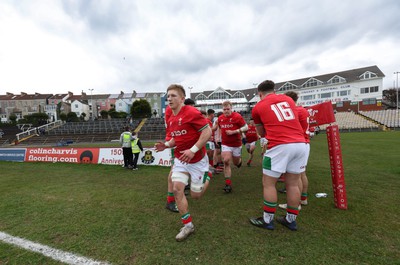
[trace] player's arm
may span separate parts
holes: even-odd
[[[238,129],[234,130],[226,130],[226,134],[229,135],[237,134],[241,134],[247,131],[248,130],[248,126],[246,123],[245,125]]]
[[[247,132],[248,128],[248,126],[245,122],[245,125],[240,128],[239,129],[239,133],[243,133]]]
[[[211,131],[216,131],[218,129],[219,125],[218,124],[218,120],[215,120],[214,124],[211,129],[213,130]]]
[[[260,140],[260,145],[263,149],[263,152],[265,152],[264,147],[265,149],[268,143],[268,141],[265,136],[266,136],[266,132],[263,125],[261,124],[256,124],[256,129],[258,136],[259,134]]]
[[[262,124],[256,124],[256,130],[258,135],[262,137],[261,138],[265,137],[265,133],[266,135],[264,127]]]
[[[172,138],[168,141],[164,142],[160,141],[155,144],[154,147],[155,148],[157,152],[162,151],[168,148],[171,148],[175,146],[175,142],[174,138]]]
[[[240,128],[239,129],[239,133],[244,133],[248,131],[248,125],[245,120],[244,120],[242,116],[241,117],[241,124],[245,124]]]

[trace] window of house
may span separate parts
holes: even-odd
[[[320,96],[320,98],[330,98],[331,96],[331,92],[327,93],[322,93]]]
[[[196,96],[195,100],[206,100],[207,99],[205,95],[204,94],[200,94]]]
[[[304,87],[313,87],[321,85],[323,85],[323,82],[314,78],[312,78],[306,82],[303,86]]]
[[[229,99],[229,95],[225,92],[216,92],[212,94],[211,94],[209,98],[210,99]]]
[[[290,83],[285,83],[285,85],[284,85],[277,90],[280,91],[286,91],[293,90],[297,88],[296,86]]]
[[[341,83],[346,82],[346,79],[343,78],[339,76],[335,76],[326,82],[329,84]]]
[[[363,101],[362,99],[363,105],[375,105],[376,103],[376,99],[374,98],[366,98],[368,99],[363,99]]]
[[[360,79],[368,79],[377,77],[378,76],[374,73],[370,72],[366,72],[360,76]]]
[[[303,101],[315,99],[315,95],[304,95],[306,96],[301,96],[301,100],[303,100]]]
[[[369,91],[371,92],[369,93],[378,92],[379,89],[378,86],[373,86],[375,87],[370,87]]]
[[[245,98],[245,96],[242,92],[238,91],[240,92],[236,92],[232,97],[233,98]]]

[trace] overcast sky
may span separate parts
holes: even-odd
[[[82,90],[89,94],[92,88],[94,94],[129,92],[163,92],[170,83],[179,83],[195,92],[214,89],[218,87],[235,90],[249,88],[266,79],[271,79],[278,82],[374,65],[378,66],[385,74],[384,88],[392,87],[396,76],[392,73],[400,70],[400,0],[360,0],[344,1],[322,0],[217,0],[187,0],[183,1],[155,0],[34,0],[0,0],[0,94],[25,92],[30,93],[65,93],[69,91],[79,95]]]

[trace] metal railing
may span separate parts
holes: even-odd
[[[16,137],[17,141],[21,141],[20,140],[32,135],[36,135],[40,134],[41,131],[48,131],[53,129],[63,124],[63,121],[59,120],[54,122],[53,122],[37,127],[30,129],[20,133],[16,134]]]

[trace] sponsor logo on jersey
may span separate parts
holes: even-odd
[[[184,129],[182,130],[172,131],[171,133],[172,137],[180,136],[188,134],[186,133],[188,132]]]

